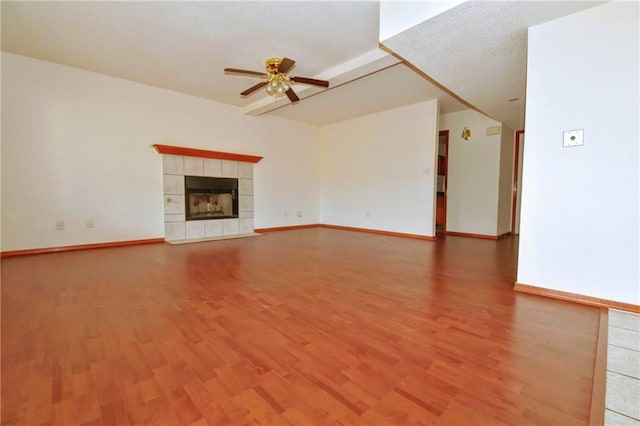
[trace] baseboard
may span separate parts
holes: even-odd
[[[305,225],[300,225],[284,226],[278,227],[258,228],[254,229],[254,232],[259,233],[264,233],[282,231],[297,230],[301,229],[316,228],[322,226],[318,224],[307,224]]]
[[[21,250],[3,251],[0,255],[3,258],[8,257],[29,255],[62,252],[72,251],[93,249],[113,247],[118,247],[136,245],[146,244],[161,243],[165,241],[164,238],[153,238],[151,239],[130,240],[124,241],[110,242],[78,245],[58,247],[42,248]]]
[[[514,287],[515,291],[532,294],[577,303],[605,308],[617,309],[636,313],[640,313],[640,306],[638,305],[604,299],[567,292],[528,285],[526,284],[516,283]]]
[[[494,235],[480,234],[470,233],[466,233],[451,231],[445,231],[445,235],[457,236],[474,238],[494,240],[498,240],[507,237],[512,233],[508,232],[496,236]]]
[[[606,399],[606,385],[607,363],[608,335],[608,309],[602,308],[600,314],[593,375],[592,391],[591,398],[589,419],[588,426],[602,426],[604,423]]]
[[[377,230],[373,229],[352,227],[336,225],[324,224],[320,224],[319,227],[342,230],[359,232],[382,235],[416,239],[423,240],[432,241],[436,241],[436,236],[427,236],[415,234],[402,233],[389,231]]]
[[[351,227],[338,225],[324,224],[310,224],[306,225],[299,225],[278,227],[260,228],[253,230],[258,233],[265,233],[279,231],[283,231],[312,228],[325,228],[350,231],[360,232],[381,235],[392,236],[424,240],[435,241],[436,237],[425,236],[421,235],[379,230],[365,228]]]

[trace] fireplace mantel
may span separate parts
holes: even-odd
[[[239,161],[253,163],[257,163],[264,157],[242,154],[230,153],[183,147],[173,146],[168,145],[154,144],[153,146],[159,154],[177,155],[204,158],[208,158],[226,160]]]

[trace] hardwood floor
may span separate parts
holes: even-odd
[[[294,424],[582,425],[588,422],[599,309],[513,292],[517,242],[511,237],[497,241],[451,237],[433,242],[328,229],[308,229],[273,233],[262,237],[173,246],[162,244],[5,258],[2,262],[2,424],[53,424],[120,425],[139,423],[163,425]]]

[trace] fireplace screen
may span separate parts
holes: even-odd
[[[233,201],[232,194],[217,194],[213,195],[198,193],[191,193],[189,199],[189,214],[192,218],[212,216],[216,217],[221,216],[225,216],[229,217],[233,216]]]
[[[186,220],[195,220],[233,218],[238,218],[238,183],[237,179],[229,178],[213,178],[207,177],[185,176],[185,202]]]

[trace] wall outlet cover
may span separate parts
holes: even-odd
[[[583,134],[584,133],[583,129],[579,129],[575,130],[563,131],[563,147],[569,147],[580,146],[584,145]]]

